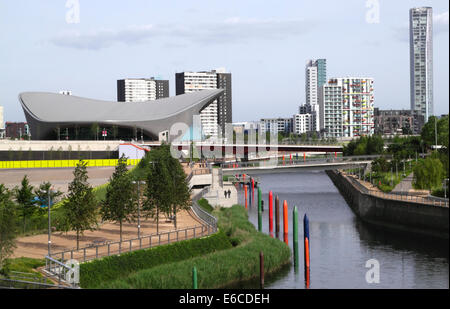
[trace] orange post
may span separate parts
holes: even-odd
[[[283,166],[285,163],[285,156],[284,155],[282,156]]]
[[[290,162],[292,165],[292,154],[290,154]]]
[[[309,242],[308,238],[305,238],[305,246],[304,244],[305,248],[304,247],[305,251],[305,264],[306,268],[308,268],[309,270],[310,265],[310,261],[309,246]]]
[[[287,245],[288,243],[288,207],[287,202],[288,201],[284,200],[283,205],[283,213],[284,233],[284,241]]]
[[[304,163],[306,160],[306,155],[307,154],[303,153]]]
[[[247,189],[247,185],[244,185],[245,199],[245,208],[248,209],[248,196]]]

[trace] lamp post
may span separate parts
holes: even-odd
[[[48,255],[50,258],[51,254],[51,218],[50,214],[51,200],[51,192],[54,191],[50,187],[47,191],[43,190],[40,191],[43,193],[47,193],[48,197],[48,236]]]
[[[137,210],[138,218],[138,238],[140,238],[140,184],[146,184],[146,182],[144,181],[139,180],[137,181],[132,181],[133,184],[137,184],[138,198],[138,212]]]

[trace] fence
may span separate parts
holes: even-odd
[[[193,201],[192,209],[195,214],[201,219],[209,226],[211,226],[213,232],[217,232],[217,219],[213,216],[204,210],[198,205],[198,201],[200,197],[209,192],[210,188],[206,187],[203,189],[198,193],[194,196]]]
[[[382,191],[368,188],[364,185],[358,180],[351,176],[347,175],[346,178],[350,180],[354,186],[362,192],[366,194],[386,199],[395,200],[406,201],[410,202],[430,205],[435,206],[445,207],[449,207],[449,201],[442,199],[437,199],[416,195],[408,194],[407,192],[401,193],[401,192],[393,194],[389,193],[385,193]]]
[[[40,276],[36,273],[27,273],[23,272],[11,271],[8,275],[8,277],[0,277],[0,289],[17,289],[15,288],[24,289],[38,289],[61,288],[70,288],[69,286],[61,285],[63,284],[56,285],[51,282],[49,282],[48,277],[44,277]]]
[[[56,168],[75,167],[80,160],[31,160],[29,161],[0,161],[0,169],[16,169],[43,168]],[[87,162],[87,167],[115,166],[117,166],[118,162],[118,159],[88,159],[82,161]],[[127,165],[136,165],[139,163],[140,159],[127,159]]]
[[[51,254],[53,259],[63,262],[69,259],[74,259],[80,262],[84,262],[102,257],[115,255],[136,250],[149,248],[181,240],[186,240],[206,236],[216,232],[216,227],[208,225],[202,225],[160,233],[155,233],[137,238],[129,239],[121,241],[97,243],[87,247],[76,249],[70,249]]]

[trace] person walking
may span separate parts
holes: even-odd
[[[228,198],[232,197],[231,196],[231,191],[232,190],[228,189]]]

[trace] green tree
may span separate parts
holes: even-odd
[[[106,196],[105,200],[101,203],[101,211],[102,219],[118,222],[120,226],[120,239],[122,242],[122,225],[124,221],[128,222],[132,222],[132,215],[136,209],[135,205],[136,205],[137,198],[132,181],[131,175],[127,173],[127,158],[123,155],[119,160],[114,172],[110,179],[110,182],[107,188]]]
[[[443,166],[440,160],[436,158],[431,157],[427,157],[423,162],[419,162],[414,168],[414,184],[416,188],[421,189],[426,189],[430,190],[441,187],[445,174]]]
[[[190,196],[191,194],[184,170],[179,161],[171,156],[169,146],[163,146],[164,155],[168,158],[167,162],[168,166],[169,176],[172,181],[168,188],[171,191],[169,196],[171,200],[175,229],[177,228],[176,215],[178,211],[187,209],[191,206],[191,201]]]
[[[167,160],[169,159],[166,155],[164,148],[166,144],[162,144],[160,148],[153,150],[148,153],[149,159],[149,169],[147,175],[147,187],[145,193],[145,200],[142,208],[148,218],[149,217],[156,218],[158,232],[159,230],[159,220],[160,212],[167,214],[171,212],[172,202],[171,198],[172,190],[170,189],[173,184],[168,168]]]
[[[16,220],[15,205],[12,199],[12,192],[6,188],[3,184],[0,184],[0,271],[5,274],[7,263],[7,258],[12,254],[15,247],[16,225]]]
[[[21,181],[21,187],[15,190],[15,196],[18,204],[18,208],[21,216],[23,220],[23,233],[27,232],[26,231],[26,220],[33,215],[36,210],[36,203],[33,199],[34,197],[33,190],[33,186],[29,184],[29,181],[26,174]]]
[[[38,208],[40,214],[44,214],[48,211],[43,208],[48,207],[49,200],[48,202],[49,197],[48,193],[50,189],[50,193],[51,204],[53,205],[58,202],[58,197],[62,195],[62,192],[58,190],[51,190],[52,184],[49,182],[44,182],[39,185],[39,187],[34,190],[34,193],[37,198],[37,205],[42,207]]]
[[[93,123],[91,126],[90,130],[91,136],[93,140],[98,140],[98,135],[99,127],[98,123]]]
[[[80,160],[74,171],[74,179],[69,185],[69,192],[67,201],[64,205],[64,211],[68,224],[67,228],[76,232],[77,249],[79,249],[79,236],[84,233],[85,230],[94,230],[97,226],[97,201],[92,188],[89,184],[86,166],[87,162]]]

